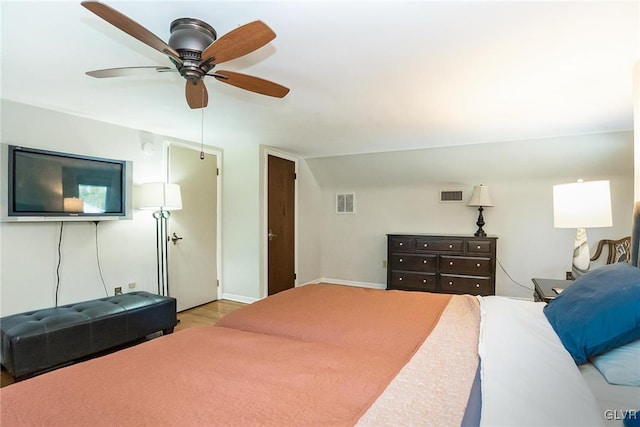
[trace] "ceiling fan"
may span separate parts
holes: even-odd
[[[207,107],[208,101],[208,93],[203,80],[205,76],[212,76],[222,82],[260,94],[281,98],[287,95],[289,89],[278,84],[253,76],[224,70],[212,71],[216,65],[245,55],[254,51],[265,45],[275,38],[276,34],[262,21],[255,21],[236,28],[217,40],[217,32],[208,24],[195,18],[182,18],[174,20],[170,26],[171,35],[167,44],[144,27],[106,4],[95,1],[82,1],[81,5],[111,24],[149,46],[168,56],[175,68],[160,66],[125,67],[90,71],[85,74],[98,78],[115,77],[138,74],[142,72],[179,72],[186,80],[185,96],[189,107],[194,109]]]

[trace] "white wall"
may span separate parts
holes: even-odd
[[[614,227],[587,230],[592,249],[600,238],[618,238],[630,234],[633,196],[633,136],[631,131],[607,134],[471,146],[326,158],[308,159],[309,166],[323,190],[323,213],[321,267],[321,278],[363,283],[372,286],[385,287],[386,271],[382,264],[386,257],[386,234],[395,232],[473,234],[476,229],[477,209],[468,207],[463,203],[440,203],[438,199],[440,189],[463,188],[467,201],[474,185],[483,184],[489,186],[495,206],[484,210],[487,234],[499,236],[497,254],[499,260],[514,280],[526,288],[532,288],[531,277],[564,278],[564,271],[570,271],[575,229],[553,229],[552,185],[582,179],[586,180],[611,179]],[[503,271],[497,271],[497,294],[530,298],[532,292],[511,281]],[[354,192],[356,196],[356,215],[335,215],[335,192]]]
[[[634,199],[636,202],[640,202],[640,59],[635,65],[633,69],[633,79],[634,93],[633,97],[634,103],[634,128],[637,130],[634,135],[634,144],[635,148],[634,157],[634,168],[635,184]]]
[[[164,174],[161,146],[150,156],[144,154],[140,146],[144,140],[161,145],[161,141],[148,133],[2,100],[1,141],[5,143],[133,161],[134,207],[136,203],[136,186],[143,182],[164,179]],[[50,223],[0,223],[0,314],[5,315],[54,305],[60,222]],[[107,291],[112,296],[115,287],[120,285],[126,293],[128,282],[137,283],[135,290],[156,291],[155,223],[148,212],[134,210],[133,220],[103,221],[98,226],[98,236],[100,260]],[[61,250],[59,305],[106,296],[97,267],[95,241],[96,225],[92,222],[65,222]]]
[[[634,204],[634,215],[636,215],[634,226],[635,227],[632,239],[632,259],[640,268],[640,242],[638,242],[640,230],[637,229],[640,227],[638,215],[640,215],[640,59],[634,66],[632,71],[633,87],[634,121],[634,128],[637,130],[634,134]]]
[[[321,264],[323,209],[323,195],[322,190],[312,173],[306,161],[300,159],[298,173],[298,207],[299,211],[298,234],[298,269],[297,284],[304,284],[313,281],[322,275]]]

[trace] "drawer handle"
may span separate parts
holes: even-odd
[[[399,277],[399,279],[397,280],[402,281],[403,279],[403,277]]]
[[[449,281],[449,285],[453,285],[453,282],[451,281]]]
[[[401,242],[400,241],[399,246],[403,246],[403,242]]]
[[[481,249],[481,246],[479,245],[477,245],[477,249]]]
[[[482,265],[479,263],[477,263],[476,266],[479,267]]]
[[[449,246],[450,250],[453,246],[451,243]]]
[[[425,248],[429,246],[428,245],[426,242],[424,245]]]
[[[423,260],[423,263],[426,264],[427,262],[427,260]]]
[[[402,263],[403,261],[402,257],[401,259],[400,257],[399,262]]]
[[[422,282],[425,284],[427,283],[427,280],[425,279],[424,278]]]
[[[453,260],[452,262],[451,260],[449,263],[450,266],[453,266],[454,264]]]
[[[481,285],[477,283],[476,286],[476,288],[479,288],[480,286]]]

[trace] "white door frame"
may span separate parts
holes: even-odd
[[[298,287],[298,224],[299,206],[298,197],[299,157],[271,148],[265,147],[262,160],[263,161],[262,212],[262,222],[260,238],[259,240],[262,248],[262,259],[260,269],[260,299],[265,298],[268,294],[268,241],[267,237],[268,231],[268,157],[269,155],[285,159],[294,162],[295,172],[297,178],[294,181],[294,196],[295,200],[294,207],[295,211],[294,216],[294,268],[296,276],[293,286]]]
[[[221,236],[222,232],[222,206],[222,150],[208,146],[202,147],[197,144],[184,141],[174,140],[165,140],[166,177],[168,179],[169,165],[169,146],[173,145],[192,150],[198,153],[202,151],[206,154],[211,154],[216,156],[217,169],[218,173],[217,180],[216,220],[216,280],[218,285],[216,288],[216,300],[219,300],[222,293],[223,286],[222,279],[222,256],[221,252],[222,244],[222,240]]]

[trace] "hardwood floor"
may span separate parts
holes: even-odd
[[[177,331],[191,327],[212,325],[216,323],[225,315],[245,305],[244,303],[225,300],[219,300],[178,313],[178,318],[180,321],[175,329]]]
[[[223,316],[245,305],[246,304],[225,300],[219,300],[181,312],[177,314],[179,322],[175,329],[177,331],[197,326],[206,326],[213,325],[219,321]],[[13,383],[11,376],[5,369],[0,372],[0,388]]]

